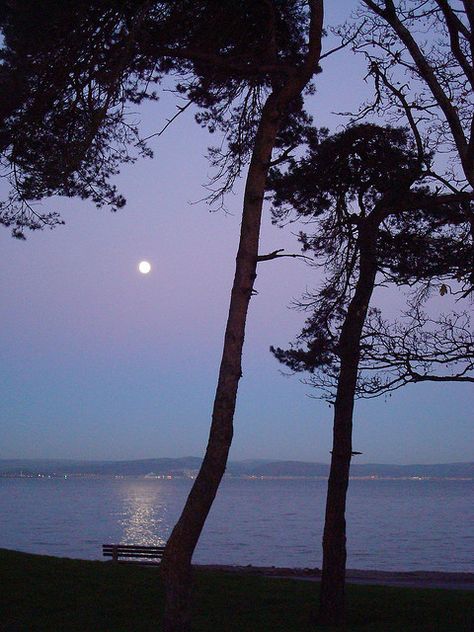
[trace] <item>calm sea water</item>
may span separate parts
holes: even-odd
[[[0,547],[36,553],[100,560],[102,543],[160,544],[166,541],[183,505],[191,483],[185,480],[127,479],[0,479]],[[348,567],[360,569],[474,571],[474,481],[379,481],[366,481],[351,481],[348,511]],[[200,563],[302,567],[320,567],[326,481],[312,480],[226,480],[222,485],[193,560]]]

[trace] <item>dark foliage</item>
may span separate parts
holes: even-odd
[[[417,154],[404,129],[363,124],[351,127],[345,131],[330,136],[328,129],[314,130],[309,136],[307,153],[302,161],[293,160],[284,176],[277,170],[272,171],[270,185],[274,192],[272,200],[275,209],[274,216],[276,221],[290,209],[305,217],[317,217],[330,210],[341,220],[351,212],[351,204],[358,203],[361,212],[374,206],[384,194],[398,190],[402,192],[422,175]]]
[[[376,249],[377,283],[415,286],[425,289],[420,295],[424,297],[434,283],[446,287],[450,280],[455,287],[472,288],[472,242],[468,213],[472,205],[469,195],[441,194],[425,185],[426,167],[419,159],[416,147],[405,129],[362,124],[351,127],[331,137],[326,130],[315,132],[310,140],[307,153],[300,161],[292,161],[287,171],[273,170],[271,181],[275,221],[280,221],[293,212],[311,222],[312,233],[300,233],[300,239],[304,251],[313,255],[316,265],[323,268],[327,279],[318,291],[304,296],[300,306],[312,311],[295,344],[288,349],[271,348],[277,359],[296,372],[310,372],[309,381],[322,390],[324,396],[333,399],[339,373],[340,335],[359,276],[361,236],[374,226],[376,231]],[[384,382],[379,377],[367,376],[366,370],[387,368],[388,357],[374,365],[374,313],[368,323],[361,350],[362,363],[358,386],[359,395],[368,396],[377,381],[377,395],[384,391],[378,387]],[[417,319],[419,329],[423,322],[417,310],[408,320],[412,329]],[[385,335],[390,330],[385,323]]]
[[[156,88],[166,75],[174,78],[176,94],[198,108],[197,121],[211,130],[221,129],[227,137],[227,145],[223,152],[214,152],[213,156],[223,181],[217,188],[217,194],[230,188],[249,157],[265,93],[293,71],[306,52],[305,35],[308,17],[298,0],[286,0],[272,3],[203,1],[138,2],[105,0],[96,3],[51,0],[45,3],[25,2],[1,2],[0,7],[0,27],[4,40],[0,55],[0,152],[3,174],[11,183],[11,197],[0,206],[0,223],[11,226],[15,236],[22,237],[26,228],[34,229],[62,222],[58,215],[40,212],[32,202],[55,194],[89,198],[99,207],[107,205],[116,210],[126,203],[111,180],[123,163],[134,161],[140,155],[150,156],[151,152],[139,137],[137,123],[129,108],[147,99],[157,99]],[[300,100],[289,114],[287,126],[292,133],[307,121]]]

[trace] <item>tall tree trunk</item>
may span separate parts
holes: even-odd
[[[272,153],[281,124],[290,102],[300,94],[317,69],[321,52],[321,43],[323,23],[323,0],[308,0],[310,12],[310,25],[308,39],[308,52],[304,64],[277,89],[270,94],[263,108],[247,177],[244,198],[240,238],[221,362],[208,443],[204,459],[180,517],[168,541],[162,563],[162,575],[165,581],[165,595],[164,632],[186,632],[190,629],[191,613],[192,556],[225,470],[233,434],[233,423],[238,385],[241,375],[241,361],[248,307],[256,274],[261,218],[267,177]]]
[[[241,360],[248,307],[256,275],[261,217],[267,176],[276,139],[282,122],[290,102],[300,94],[317,69],[320,55],[323,19],[323,0],[309,0],[311,17],[308,52],[304,65],[270,94],[263,108],[246,182],[239,247],[236,259],[236,266],[218,381],[214,403],[209,439],[204,459],[180,517],[168,541],[162,563],[162,572],[165,582],[166,598],[164,620],[164,632],[186,632],[190,625],[190,602],[192,578],[191,564],[192,556],[225,470],[233,433],[233,421],[238,385],[241,374]]]
[[[359,274],[354,295],[349,304],[339,340],[340,368],[334,410],[333,445],[327,495],[325,521],[323,540],[323,560],[319,615],[319,622],[330,625],[342,624],[345,619],[346,524],[345,517],[347,491],[352,450],[352,430],[353,412],[360,355],[360,341],[369,303],[374,287],[377,268],[375,251],[376,245],[376,227],[367,224],[359,227],[360,259]]]
[[[202,465],[194,483],[182,513],[168,541],[162,564],[162,570],[166,585],[166,601],[164,627],[165,632],[181,632],[188,629],[190,620],[191,558],[225,471],[233,434],[233,422],[238,384],[241,374],[241,360],[247,313],[256,273],[261,216],[268,166],[282,115],[276,108],[277,98],[272,93],[265,104],[247,177],[244,200],[240,238],[220,369],[213,409],[209,439]]]

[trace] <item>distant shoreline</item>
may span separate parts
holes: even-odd
[[[121,477],[143,477],[147,479],[195,479],[203,461],[198,457],[181,457],[179,458],[163,458],[120,461],[99,461],[48,459],[0,459],[0,477],[37,478],[45,477],[60,478],[78,477],[82,478]],[[361,464],[356,460],[351,465],[351,480],[474,480],[474,462],[464,462],[433,464],[417,464],[405,465],[374,463]],[[225,477],[231,479],[266,480],[327,480],[330,464],[289,460],[257,460],[231,461],[227,463]]]
[[[124,479],[157,480],[194,480],[195,475],[168,474],[166,475],[114,474],[76,473],[69,473],[65,474],[28,472],[24,473],[10,472],[0,472],[0,479],[57,479],[62,480],[75,479],[95,479],[117,480]],[[369,475],[365,476],[349,476],[350,480],[368,481],[474,481],[474,477],[466,476],[398,476]],[[328,476],[266,475],[224,475],[225,480],[271,480],[275,481],[296,480],[307,480],[328,481]]]

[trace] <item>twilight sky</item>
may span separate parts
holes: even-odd
[[[202,185],[209,174],[205,148],[218,140],[196,126],[189,110],[161,137],[151,142],[156,158],[124,168],[117,181],[128,205],[116,215],[79,200],[47,200],[45,204],[61,211],[67,226],[30,234],[26,242],[14,241],[5,228],[0,231],[2,262],[0,269],[0,458],[58,458],[119,459],[202,455],[206,445],[238,239],[242,182],[227,200],[229,213],[211,212],[203,201],[191,205],[205,195]],[[259,293],[251,301],[231,458],[292,459],[329,462],[333,410],[324,402],[308,397],[312,391],[295,377],[285,379],[268,349],[271,344],[284,346],[297,334],[305,316],[288,308],[293,298],[317,283],[314,271],[298,260],[284,259],[260,264],[256,286]],[[468,385],[422,385],[406,387],[388,398],[356,403],[354,449],[364,453],[357,462],[423,463],[473,460],[472,392]],[[316,123],[335,130],[342,121],[330,112],[350,110],[364,98],[364,66],[347,51],[326,60],[310,108]],[[272,228],[267,211],[263,224],[261,253],[281,248],[297,253],[297,243],[290,230]],[[159,130],[175,108],[171,99],[165,98],[140,110],[144,136]],[[326,24],[341,22],[355,3],[338,0],[327,3]],[[141,276],[136,267],[142,258],[152,262],[152,273]],[[382,305],[395,303],[390,290],[378,295]]]

